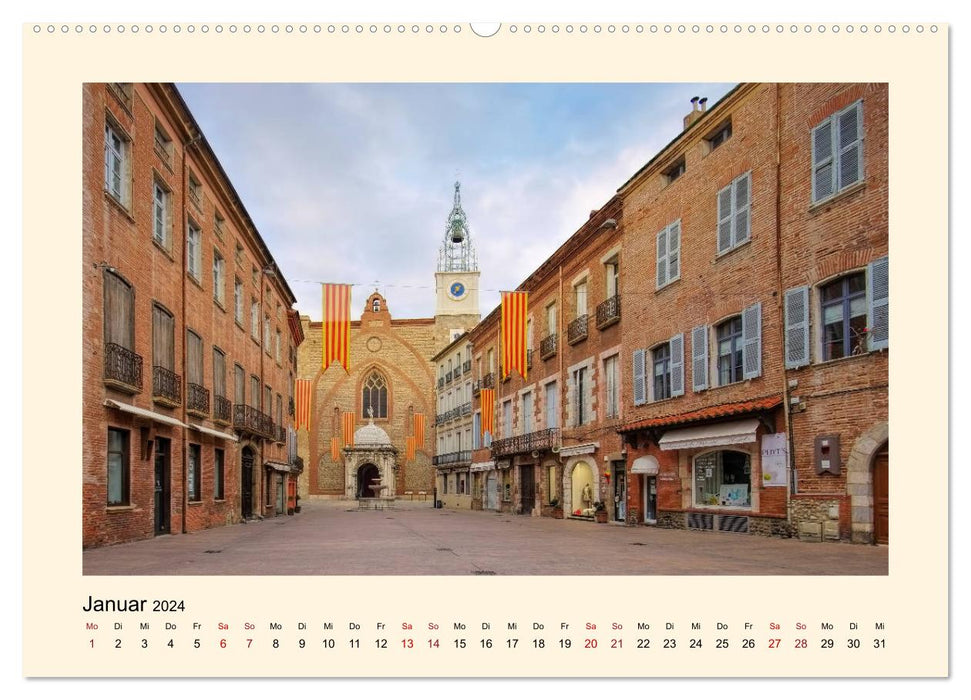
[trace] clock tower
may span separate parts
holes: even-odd
[[[466,216],[461,204],[460,183],[456,182],[454,188],[454,199],[453,208],[448,216],[444,239],[440,250],[436,278],[436,322],[449,331],[448,343],[456,333],[467,330],[480,321],[478,296],[480,275],[477,265],[476,253],[472,243]]]

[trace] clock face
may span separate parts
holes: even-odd
[[[451,296],[458,298],[464,295],[465,291],[465,285],[457,281],[452,283],[449,289]]]

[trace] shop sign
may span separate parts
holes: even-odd
[[[787,443],[785,433],[763,434],[761,448],[762,483],[763,487],[775,486],[786,487]]]

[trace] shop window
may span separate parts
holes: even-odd
[[[694,457],[694,505],[699,506],[720,506],[740,508],[751,508],[751,457],[746,453],[728,450],[702,454]]]
[[[114,506],[128,505],[130,497],[129,478],[129,431],[113,428],[108,428],[107,470],[107,506]]]

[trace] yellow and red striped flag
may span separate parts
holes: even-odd
[[[323,336],[322,368],[325,372],[336,358],[346,372],[349,372],[350,316],[350,308],[351,286],[342,284],[323,284],[323,320],[322,324]]]
[[[302,425],[309,431],[310,425],[311,397],[311,386],[312,384],[310,380],[297,379],[295,383],[296,402],[295,403],[295,429],[299,430]]]
[[[353,412],[344,412],[342,418],[343,440],[344,446],[349,447],[354,447],[355,415]]]
[[[336,436],[331,439],[331,457],[334,462],[338,462],[340,454],[339,445],[339,440]]]
[[[484,436],[487,432],[494,435],[495,389],[481,389],[480,393],[481,413],[481,435]]]
[[[425,442],[425,417],[423,413],[414,413],[414,424],[413,429],[415,446],[424,448]]]
[[[527,326],[527,292],[502,292],[501,311],[502,337],[502,362],[503,380],[507,377],[511,369],[516,369],[525,380],[527,376],[527,340],[526,336]]]
[[[406,460],[414,460],[415,456],[415,437],[410,436],[406,438]]]

